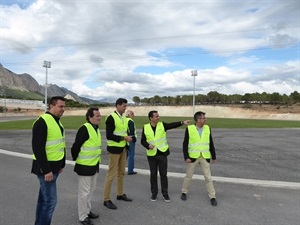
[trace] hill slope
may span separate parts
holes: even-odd
[[[5,68],[0,64],[0,95],[9,96],[13,98],[23,98],[36,99],[40,99],[44,98],[45,86],[41,85],[30,75],[25,73],[23,74],[17,74]],[[54,84],[49,84],[47,90],[47,96],[50,97],[57,95],[64,96],[68,96],[72,99],[79,102],[86,102],[75,93],[63,87],[60,87]]]

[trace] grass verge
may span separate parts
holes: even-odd
[[[207,118],[207,124],[212,128],[300,128],[300,121],[270,120],[248,119],[240,119],[218,118]],[[29,120],[21,120],[0,122],[0,130],[22,130],[31,129],[33,123],[35,119]],[[85,116],[63,116],[61,119],[62,124],[64,125],[65,129],[73,129],[77,130],[85,121]],[[177,121],[188,120],[193,120],[189,117],[161,117],[160,120],[168,123]],[[138,116],[134,119],[137,129],[142,129],[143,125],[149,122],[148,117],[140,117]],[[105,129],[105,118],[103,117],[100,124],[100,129]],[[181,129],[187,126],[180,126]]]

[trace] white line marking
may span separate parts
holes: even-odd
[[[270,187],[283,188],[300,190],[300,183],[294,182],[275,181],[259,180],[249,179],[239,178],[235,178],[221,177],[213,176],[213,180],[217,182],[226,183],[242,184],[247,185]],[[32,155],[28,154],[21,153],[9,151],[1,149],[0,148],[0,153],[2,154],[19,157],[25,158],[32,159]],[[180,178],[184,178],[185,174],[184,173],[180,173],[168,172],[168,177]],[[134,170],[138,172],[138,174],[146,175],[150,175],[150,171],[148,170],[140,169],[136,169]],[[201,180],[204,180],[203,176],[201,175],[195,175],[194,174],[193,179]],[[75,161],[66,160],[66,164],[71,165],[75,165]],[[107,170],[109,166],[105,165],[102,165],[101,163],[100,168],[103,169]]]

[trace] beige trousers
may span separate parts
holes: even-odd
[[[108,153],[109,158],[109,162],[108,169],[105,180],[104,189],[104,193],[103,197],[104,201],[107,201],[111,199],[110,196],[111,186],[116,175],[117,177],[117,195],[123,195],[123,184],[125,171],[126,161],[126,150],[125,147],[121,154],[114,154]]]
[[[199,157],[195,162],[191,163],[186,163],[186,175],[183,182],[182,189],[182,193],[187,193],[194,173],[195,171],[196,166],[199,164],[203,174],[205,181],[206,186],[208,193],[210,199],[215,197],[216,194],[215,191],[211,176],[210,165],[203,157]]]
[[[91,202],[93,194],[96,188],[96,185],[98,173],[94,174],[96,175],[90,176],[78,176],[78,212],[79,220],[82,221],[86,218],[91,210]]]

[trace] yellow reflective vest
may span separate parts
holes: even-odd
[[[154,145],[156,147],[153,149],[147,149],[147,156],[155,156],[157,152],[157,148],[158,149],[162,152],[166,152],[167,151],[169,147],[167,141],[167,136],[162,122],[158,122],[156,126],[155,135],[150,123],[144,125],[144,132],[146,139],[146,141],[150,144]]]
[[[89,135],[89,139],[85,141],[81,147],[79,154],[76,160],[76,163],[81,165],[88,166],[94,166],[101,162],[101,152],[102,154],[101,145],[101,136],[99,128],[98,127],[97,132],[96,132],[93,126],[89,123],[85,123],[84,125],[87,129]]]
[[[113,117],[115,124],[115,129],[113,133],[114,135],[121,136],[127,136],[128,122],[126,116],[123,114],[120,119],[117,113],[114,112],[110,115]],[[107,140],[107,145],[113,147],[122,147],[126,146],[126,142],[125,140],[119,141],[121,142],[116,142],[112,140]]]
[[[204,159],[210,159],[211,155],[209,150],[210,138],[210,129],[208,125],[204,125],[202,128],[202,133],[200,138],[200,136],[196,126],[194,125],[190,125],[188,126],[189,140],[188,149],[189,157],[192,158],[198,158],[202,155]]]
[[[46,122],[47,128],[47,137],[45,149],[46,151],[47,160],[50,161],[58,161],[60,160],[64,157],[65,153],[65,149],[66,145],[65,140],[65,131],[63,135],[59,126],[55,120],[52,115],[46,113],[40,116]],[[59,120],[59,123],[62,128],[63,126]],[[33,159],[36,160],[34,153],[33,155]]]

